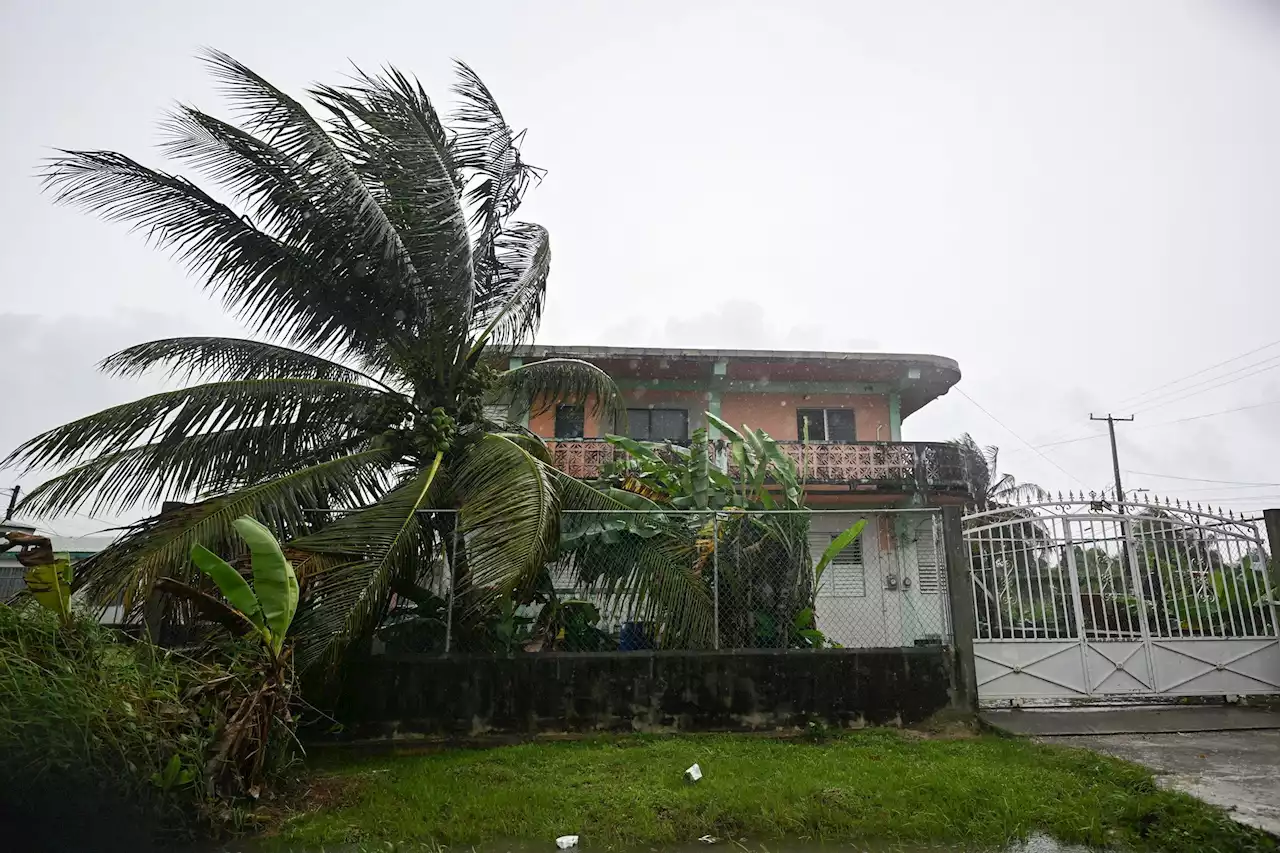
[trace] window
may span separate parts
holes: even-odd
[[[847,597],[866,597],[865,567],[863,553],[863,540],[860,536],[838,553],[827,566],[820,581],[819,593],[826,596]],[[810,534],[810,545],[811,557],[816,562],[824,551],[839,534],[820,534]]]
[[[557,406],[555,417],[555,438],[563,439],[584,438],[584,410],[582,405],[562,405]]]
[[[940,592],[941,578],[938,554],[938,545],[933,524],[928,523],[918,527],[918,537],[916,541],[917,587],[920,594],[936,595]]]
[[[629,408],[627,412],[628,424],[628,436],[635,439],[656,442],[669,441],[675,443],[684,443],[688,441],[689,434],[688,425],[688,411],[684,409],[665,409]]]
[[[805,438],[806,421],[808,429],[808,440],[813,441],[852,442],[856,441],[854,414],[853,409],[797,409],[797,438],[801,440]]]

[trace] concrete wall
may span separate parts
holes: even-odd
[[[940,646],[896,649],[794,651],[568,653],[520,655],[509,659],[472,656],[392,656],[372,658],[349,685],[339,712],[356,738],[419,734],[470,735],[492,732],[753,730],[804,725],[815,720],[838,726],[911,724],[948,705],[949,652]]]

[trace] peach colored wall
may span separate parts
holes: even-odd
[[[698,391],[676,391],[656,389],[628,389],[623,395],[627,408],[667,408],[686,409],[689,414],[689,432],[706,425],[704,413],[708,410],[707,393]],[[530,416],[528,428],[536,434],[545,438],[554,437],[555,409],[553,405],[549,410]],[[599,437],[612,430],[612,426],[607,427],[591,414],[592,402],[588,401],[585,407],[587,411],[584,428],[584,437],[590,438]],[[540,406],[534,406],[535,413]]]
[[[888,398],[883,395],[853,395],[833,394],[821,395],[752,393],[727,393],[722,396],[721,417],[735,427],[745,424],[753,429],[762,429],[778,440],[798,440],[795,409],[802,408],[854,409],[856,441],[876,441],[878,426],[880,440],[890,441]]]

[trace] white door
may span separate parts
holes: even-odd
[[[945,565],[943,561],[940,514],[931,513],[923,517],[912,515],[905,518],[897,527],[901,533],[896,542],[900,556],[895,567],[899,571],[902,633],[900,645],[941,644],[948,633]]]

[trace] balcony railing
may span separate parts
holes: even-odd
[[[967,487],[963,459],[957,448],[946,443],[899,442],[851,443],[804,443],[779,441],[785,453],[795,461],[805,480],[811,484],[886,487],[911,491],[925,489],[964,491]],[[602,439],[548,440],[557,468],[574,477],[588,479],[597,477],[603,465],[615,459],[615,447]]]

